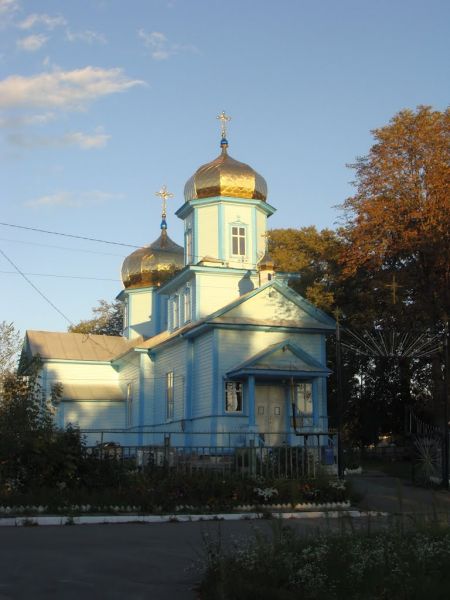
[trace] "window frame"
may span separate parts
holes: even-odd
[[[126,391],[126,427],[133,427],[133,383],[128,381]]]
[[[297,417],[299,418],[302,426],[312,426],[314,421],[314,392],[313,394],[314,387],[312,381],[295,382],[295,404]],[[306,409],[309,404],[310,410]]]
[[[241,381],[234,381],[226,380],[224,383],[224,387],[225,413],[243,414],[243,405],[244,401],[243,382]],[[232,399],[228,397],[230,393],[235,395],[235,408],[231,408]]]
[[[185,261],[186,265],[191,264],[193,261],[193,235],[192,226],[191,228],[190,226],[186,228],[185,233]]]
[[[192,319],[192,297],[191,286],[186,285],[184,289],[183,296],[183,322],[186,323],[190,322]]]
[[[174,416],[174,371],[166,372],[166,391],[165,389],[166,395],[166,420],[173,420]]]
[[[240,222],[230,223],[230,255],[236,258],[243,259],[247,257],[248,237],[247,225]],[[240,251],[241,240],[244,244],[244,251],[242,254]],[[236,254],[234,251],[234,242],[236,238],[237,248],[238,252]],[[237,232],[236,234],[232,233],[235,228]],[[240,233],[240,230],[243,230],[243,234]]]

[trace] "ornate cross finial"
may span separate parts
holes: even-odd
[[[340,323],[340,318],[343,314],[342,310],[338,307],[337,306],[333,312],[333,314],[334,316],[337,324],[339,325]]]
[[[226,139],[227,133],[227,123],[231,120],[230,116],[226,115],[225,111],[223,111],[216,117],[221,123],[221,135],[222,139]]]
[[[162,199],[162,214],[161,229],[167,229],[166,216],[167,216],[166,212],[167,208],[167,199],[175,197],[173,193],[169,192],[166,185],[163,185],[159,191],[154,194]]]
[[[397,292],[400,287],[403,287],[396,282],[396,278],[395,274],[393,274],[392,279],[392,283],[390,284],[386,284],[385,287],[390,288],[392,291],[392,301],[394,305],[397,303]]]

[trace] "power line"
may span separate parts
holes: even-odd
[[[55,310],[71,325],[74,323],[42,292],[40,290],[19,268],[5,253],[0,247],[0,252],[4,257],[13,267],[29,284],[48,304]]]
[[[33,273],[25,273],[25,275],[34,276],[60,278],[76,279],[102,281],[108,281],[119,282],[119,279],[105,278],[92,277],[86,276],[75,276],[55,274]],[[8,271],[0,270],[0,273],[7,274],[16,274],[14,275],[22,274],[15,271]]]
[[[142,247],[140,246],[118,242],[105,240],[72,234],[65,233],[24,226],[19,225],[0,222],[0,226],[5,226],[15,228],[31,231],[72,238],[79,239],[101,243],[129,247],[137,249]]]
[[[4,241],[8,242],[17,243],[36,246],[48,248],[61,249],[75,252],[80,253],[86,253],[104,255],[111,256],[115,256],[123,258],[123,254],[104,252],[73,247],[69,247],[49,244],[45,244],[36,242],[31,242],[23,240],[17,240],[5,238],[0,238],[0,241]]]

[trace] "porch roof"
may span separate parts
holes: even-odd
[[[300,378],[311,377],[321,377],[330,375],[331,371],[310,355],[296,345],[289,341],[282,342],[275,344],[269,346],[246,361],[236,366],[226,373],[227,377],[233,379],[253,375],[259,378],[285,378],[296,377]]]

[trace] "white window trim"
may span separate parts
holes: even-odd
[[[248,237],[248,225],[239,221],[229,223],[229,229],[230,251],[230,257],[241,260],[243,261],[247,259],[248,255],[249,240]],[[233,254],[233,227],[242,228],[244,229],[245,254]],[[238,235],[238,241],[240,238]]]
[[[297,382],[295,385],[295,402],[297,418],[300,420],[299,427],[305,427],[312,426],[314,421],[314,387],[311,381],[305,381],[301,382]],[[300,405],[301,398],[300,394],[300,385],[304,390],[306,394],[310,393],[310,402],[311,411],[301,410]],[[306,404],[306,395],[303,399],[303,403]]]
[[[225,413],[228,414],[243,414],[243,382],[239,381],[225,381],[225,391],[224,395],[225,401]],[[228,393],[234,394],[235,398],[236,408],[228,408]],[[240,408],[239,405],[239,395],[240,397]]]
[[[186,265],[190,264],[194,262],[193,257],[193,231],[191,226],[190,226],[186,228],[185,233],[185,263]],[[189,242],[188,244],[188,240],[189,238]]]
[[[174,416],[174,371],[170,371],[166,373],[166,387],[165,391],[166,403],[166,420],[169,421],[173,420]]]
[[[126,427],[133,427],[133,383],[129,382],[126,389]]]
[[[190,322],[192,319],[192,289],[189,284],[185,286],[183,294],[183,322],[186,323]],[[186,310],[187,306],[189,309],[188,311]]]

